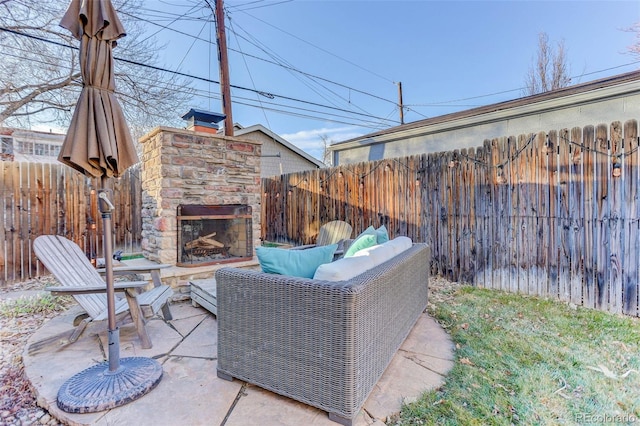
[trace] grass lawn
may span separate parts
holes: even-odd
[[[477,425],[640,424],[640,319],[619,316],[539,298],[455,285],[443,286],[430,286],[430,312],[451,335],[456,346],[455,364],[442,387],[426,394],[416,402],[405,406],[396,425]]]

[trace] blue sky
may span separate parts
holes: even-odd
[[[247,89],[232,89],[234,121],[245,126],[260,123],[316,157],[321,158],[321,134],[336,142],[397,125],[399,120],[397,82],[402,82],[406,122],[522,97],[525,76],[535,57],[539,33],[546,32],[552,45],[564,39],[571,76],[576,84],[638,69],[640,58],[631,56],[626,49],[636,41],[635,33],[623,31],[640,21],[640,1],[401,1],[225,0],[231,84]],[[160,66],[219,81],[214,27],[210,11],[197,0],[146,0],[139,17],[169,28],[147,23],[149,30],[165,47],[160,54]],[[198,95],[193,100],[193,107],[221,112],[219,85],[197,81]]]

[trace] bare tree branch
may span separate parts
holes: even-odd
[[[558,42],[556,51],[550,45],[547,33],[540,33],[539,36],[537,56],[534,65],[531,66],[525,78],[525,95],[532,95],[557,89],[568,86],[571,82],[567,62],[566,51],[564,41]]]
[[[0,48],[3,53],[0,63],[0,125],[23,127],[26,123],[43,122],[52,122],[64,127],[68,126],[82,86],[77,49],[69,48],[59,45],[78,46],[78,41],[58,25],[69,2],[56,0],[0,0],[0,26],[58,43],[54,44],[0,30]],[[138,136],[154,127],[180,122],[179,113],[185,110],[194,93],[186,79],[176,79],[172,74],[116,60],[115,65],[116,94],[122,102],[122,107],[134,136]],[[139,21],[132,18],[141,5],[141,0],[113,0],[114,4],[122,13],[120,17],[127,31],[127,36],[119,40],[114,55],[138,63],[153,65],[157,64],[157,53],[161,47],[152,39],[144,39],[144,29]]]
[[[323,147],[323,152],[322,161],[325,165],[330,166],[332,165],[332,161],[331,152],[328,147],[334,142],[325,134],[321,134],[320,137],[322,141]]]
[[[634,32],[636,37],[635,43],[632,45],[628,47],[628,51],[637,58],[639,58],[640,60],[640,22],[637,22],[631,27],[625,30],[625,31],[630,32]]]

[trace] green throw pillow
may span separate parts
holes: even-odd
[[[319,265],[331,262],[337,247],[337,243],[332,245],[323,246],[301,250],[290,250],[277,248],[263,247],[256,247],[256,253],[263,272],[299,277],[312,278]]]
[[[377,237],[375,233],[373,234],[361,234],[351,245],[347,251],[344,255],[344,257],[350,257],[354,255],[358,251],[366,248],[371,247],[377,244]]]
[[[389,237],[387,229],[385,225],[381,225],[378,229],[375,230],[377,237],[377,244],[382,244],[388,241],[389,241]]]

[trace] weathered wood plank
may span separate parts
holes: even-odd
[[[610,148],[608,138],[608,129],[606,125],[597,125],[595,132],[595,147],[597,155],[596,160],[596,197],[595,202],[596,208],[597,228],[595,249],[596,257],[595,261],[596,269],[596,289],[595,297],[596,307],[599,309],[607,310],[609,305],[609,271],[610,261],[609,257],[610,251],[609,247],[610,243],[609,215],[610,215],[608,199],[610,190],[609,185],[609,176],[611,175]]]
[[[610,188],[610,216],[609,220],[610,234],[610,267],[609,286],[610,284],[609,312],[618,313],[622,313],[622,286],[623,264],[624,253],[623,252],[623,236],[625,232],[625,225],[626,215],[623,208],[623,195],[624,181],[625,177],[622,172],[622,162],[624,157],[622,123],[617,121],[612,123],[610,127],[611,169],[611,175],[609,176]]]
[[[557,131],[550,131],[547,138],[549,153],[547,165],[547,171],[549,179],[549,211],[550,215],[549,228],[549,251],[548,258],[549,266],[548,270],[549,276],[549,282],[548,295],[555,298],[559,298],[559,281],[560,271],[559,252],[560,248],[559,235],[561,225],[560,220],[560,198],[559,183],[560,179],[559,160],[558,135]]]
[[[8,252],[9,248],[7,243],[10,242],[9,237],[9,221],[11,217],[10,196],[11,195],[9,189],[12,182],[10,178],[10,167],[12,163],[0,161],[0,188],[3,188],[0,192],[0,209],[2,212],[4,220],[0,220],[0,238],[3,238],[0,242],[0,287],[6,287],[13,279],[9,280],[9,268],[11,264]]]
[[[582,129],[578,127],[574,127],[571,131],[571,143],[569,155],[569,217],[572,228],[570,230],[570,248],[571,252],[569,258],[571,264],[569,289],[571,293],[570,300],[574,304],[578,305],[582,304],[582,294],[584,274],[583,268],[584,254],[584,201],[583,197],[584,191],[584,161],[583,157],[584,151],[581,146],[582,140]]]
[[[547,141],[547,136],[545,132],[539,132],[536,136],[534,161],[532,165],[535,169],[535,207],[534,214],[536,215],[534,240],[536,241],[536,259],[535,264],[536,286],[536,290],[535,294],[545,297],[548,293],[548,264],[549,242],[549,212],[548,208],[549,202],[549,182],[547,165],[549,153]]]
[[[558,272],[559,276],[558,285],[558,295],[560,300],[565,301],[569,301],[571,296],[570,291],[571,273],[570,266],[572,258],[573,243],[571,210],[570,187],[570,166],[571,144],[569,132],[566,128],[559,131],[558,146],[558,203],[557,208],[558,228]]]
[[[597,255],[595,246],[599,229],[597,215],[597,186],[596,176],[598,155],[595,138],[595,130],[594,126],[586,126],[583,130],[583,145],[585,150],[584,159],[583,175],[585,180],[584,189],[585,198],[584,221],[584,265],[583,306],[595,308],[596,304],[596,292],[597,282],[596,275]]]
[[[624,158],[622,172],[625,179],[624,195],[627,231],[624,248],[623,276],[622,280],[623,306],[623,312],[627,315],[638,316],[638,301],[640,281],[640,264],[638,255],[640,247],[640,205],[638,201],[638,192],[640,188],[640,153],[638,141],[638,121],[629,119],[624,125]]]

